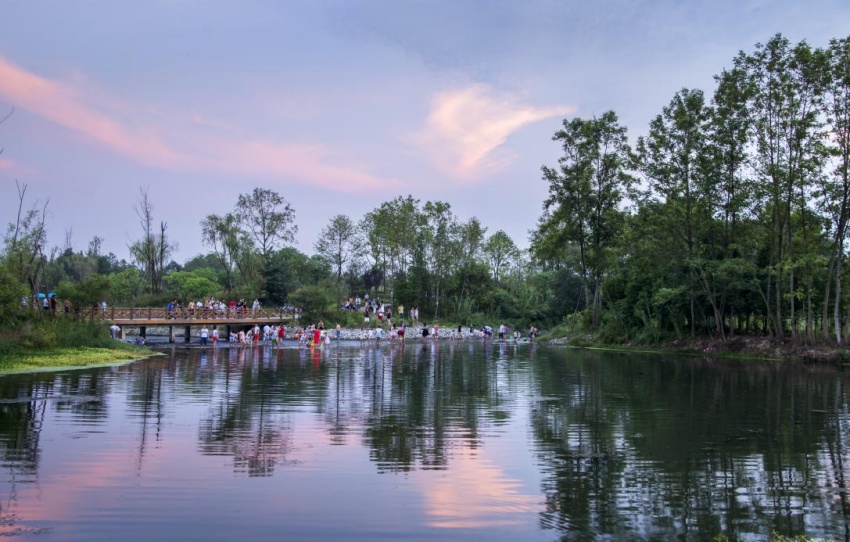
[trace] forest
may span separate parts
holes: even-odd
[[[523,250],[502,230],[493,231],[474,217],[458,218],[447,201],[421,201],[409,195],[386,200],[360,218],[337,214],[328,221],[310,255],[291,247],[298,232],[295,211],[283,195],[262,187],[238,196],[230,213],[206,216],[198,225],[198,233],[208,251],[180,264],[173,259],[176,243],[169,235],[167,219],[157,217],[151,194],[141,188],[133,208],[140,227],[127,259],[101,252],[102,238],[94,237],[84,251],[46,245],[46,205],[28,201],[26,183],[18,183],[19,211],[7,228],[0,260],[0,323],[9,326],[26,319],[34,310],[22,306],[22,298],[48,291],[78,307],[105,301],[113,305],[159,306],[173,300],[260,298],[265,306],[299,306],[309,315],[337,317],[346,299],[367,293],[387,303],[415,306],[430,319],[477,324],[507,322],[515,326],[590,332],[603,341],[651,344],[703,336],[721,340],[740,335],[756,335],[799,344],[844,344],[850,320],[850,300],[844,280],[848,270],[845,246],[850,200],[850,38],[834,39],[821,49],[777,35],[749,52],[741,52],[716,76],[713,90],[681,88],[634,141],[613,110],[594,117],[565,119],[553,137],[563,152],[541,168],[541,179],[549,188],[537,223],[530,225],[529,249]]]

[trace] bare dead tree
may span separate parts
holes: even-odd
[[[44,250],[46,243],[46,233],[45,222],[49,198],[40,208],[37,201],[27,210],[25,204],[28,185],[15,180],[18,194],[18,206],[15,223],[8,225],[5,241],[7,259],[14,273],[29,286],[31,292],[37,292],[44,263]]]
[[[65,243],[63,247],[63,253],[72,252],[73,250],[73,245],[72,241],[73,233],[73,229],[74,228],[70,227],[65,230]]]
[[[14,112],[14,107],[10,109],[10,110],[6,115],[1,118],[0,119],[0,124],[1,124],[11,117]],[[1,155],[4,149],[5,148],[0,148],[0,153]]]
[[[153,293],[159,293],[162,289],[163,278],[166,262],[177,246],[169,242],[166,234],[167,228],[167,222],[161,221],[159,227],[159,233],[155,230],[154,221],[153,206],[147,189],[140,188],[137,204],[134,209],[142,229],[142,238],[133,243],[129,247],[131,254],[142,271],[148,283],[149,291]]]

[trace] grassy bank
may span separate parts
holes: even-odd
[[[145,349],[132,347],[126,349],[122,348],[62,347],[43,350],[12,357],[0,357],[0,373],[21,372],[109,365],[149,356],[151,352]]]
[[[0,373],[17,372],[114,364],[151,355],[149,350],[125,344],[111,338],[104,324],[58,319],[56,320],[32,320],[20,322],[9,328],[0,331]]]

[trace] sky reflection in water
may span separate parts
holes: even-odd
[[[355,343],[321,350],[277,349],[174,350],[166,356],[118,368],[0,377],[0,452],[2,456],[0,534],[49,540],[180,540],[374,539],[531,540],[612,538],[709,540],[722,531],[745,538],[777,531],[847,538],[847,506],[843,465],[847,464],[848,406],[845,375],[832,369],[698,360],[679,360],[516,345],[455,344],[360,347]]]

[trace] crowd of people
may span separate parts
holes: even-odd
[[[46,314],[53,316],[60,314],[69,315],[71,311],[71,304],[69,300],[65,299],[60,303],[55,294],[51,293],[46,295],[42,293],[31,297],[26,296],[22,296],[21,301],[21,308],[26,311],[31,307],[36,310],[40,309]]]
[[[218,315],[229,316],[248,316],[255,317],[261,314],[261,303],[257,297],[250,304],[243,298],[238,300],[231,300],[227,302],[217,299],[214,297],[210,297],[206,300],[189,301],[184,304],[176,299],[166,304],[166,308],[170,318],[184,318],[218,316]]]
[[[334,329],[327,329],[322,321],[305,326],[263,325],[256,324],[230,333],[226,340],[233,345],[250,345],[269,344],[280,346],[288,339],[296,341],[303,347],[322,347],[336,340],[358,340],[361,344],[374,343],[379,344],[385,340],[391,343],[399,342],[404,343],[412,334],[426,341],[444,340],[521,341],[524,337],[519,330],[510,328],[507,324],[501,322],[494,338],[494,329],[488,324],[480,327],[459,325],[441,334],[439,325],[435,323],[430,326],[426,323],[422,323],[420,328],[411,333],[412,327],[403,322],[397,326],[390,321],[373,326],[362,326],[356,330],[343,330],[338,323]],[[200,331],[201,345],[207,345],[210,338],[215,345],[219,340],[219,333],[216,325],[211,332],[205,326]],[[538,331],[533,325],[524,339],[532,341],[536,338]]]

